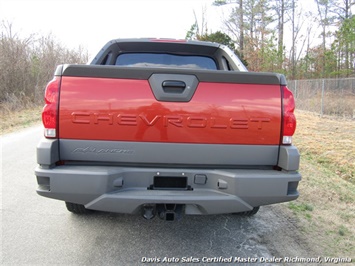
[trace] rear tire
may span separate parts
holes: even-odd
[[[259,210],[260,208],[260,206],[256,207],[255,206],[252,210],[243,212],[235,213],[233,214],[240,216],[247,217],[255,215]]]
[[[65,202],[67,210],[70,212],[74,213],[75,214],[88,214],[92,212],[91,210],[87,209],[86,209],[84,205],[78,204],[67,202]]]

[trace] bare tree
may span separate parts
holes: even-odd
[[[272,4],[272,9],[274,13],[276,16],[278,35],[278,59],[279,68],[281,68],[282,63],[284,60],[284,31],[285,25],[287,22],[287,16],[291,11],[292,13],[293,2],[290,0],[274,0]]]
[[[235,4],[236,6],[232,11],[228,19],[224,20],[224,23],[228,30],[234,37],[239,45],[238,50],[241,58],[243,58],[244,50],[244,35],[245,30],[244,13],[244,9],[243,0],[215,0],[213,4],[216,6],[220,6],[230,4]]]
[[[205,34],[207,34],[208,29],[206,16],[207,8],[208,7],[204,6],[202,8],[201,16],[201,20],[199,20],[196,14],[195,9],[193,12],[195,20],[195,22],[187,33],[185,38],[188,39],[199,39],[199,37]]]
[[[56,65],[64,63],[85,63],[88,59],[88,53],[81,46],[77,49],[69,49],[63,46],[51,35],[43,36],[39,37],[33,33],[27,37],[20,37],[14,32],[12,24],[8,22],[1,22],[0,27],[0,110],[8,110],[21,109],[43,103],[43,91],[46,84],[52,77]]]
[[[355,0],[339,0],[333,3],[334,8],[330,11],[336,14],[339,19],[343,21],[344,20],[351,18],[352,14],[352,7],[355,6]]]
[[[333,0],[315,0],[315,1],[317,5],[317,9],[319,18],[319,22],[322,29],[322,34],[321,32],[322,40],[322,45],[323,53],[325,53],[326,49],[327,28],[331,25],[334,19],[335,18],[330,15],[331,13],[331,8],[333,4]],[[322,72],[324,76],[325,73],[324,69],[325,65],[325,57],[322,57],[323,68]]]
[[[307,40],[303,35],[303,30],[304,26],[309,19],[302,8],[298,6],[296,0],[292,0],[292,7],[291,12],[287,15],[291,25],[290,29],[292,33],[291,39],[292,43],[289,54],[290,65],[289,67],[291,71],[290,78],[294,80],[297,76],[297,63],[300,59],[303,53]]]

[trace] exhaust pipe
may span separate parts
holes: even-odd
[[[147,205],[143,207],[143,217],[148,220],[150,220],[154,218],[156,214],[155,206],[151,205]]]

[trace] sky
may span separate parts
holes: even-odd
[[[206,16],[209,29],[215,31],[221,29],[222,25],[223,8],[212,6],[213,0],[0,0],[0,21],[12,22],[13,30],[22,37],[29,36],[32,32],[44,36],[51,33],[63,44],[69,48],[76,48],[80,45],[87,49],[90,56],[94,55],[110,40],[118,38],[133,38],[148,37],[184,39],[188,30],[195,21],[194,11],[201,22],[203,7],[206,7]]]
[[[222,20],[229,16],[231,9],[233,5],[218,7],[212,5],[214,0],[0,0],[0,21],[12,23],[13,31],[21,37],[27,37],[31,34],[37,34],[44,37],[50,33],[62,44],[74,50],[80,46],[88,50],[89,57],[93,57],[109,40],[120,38],[139,38],[143,37],[184,39],[187,32],[195,22],[194,10],[200,25],[202,20],[202,12],[204,8],[209,33],[219,30],[226,31]],[[314,0],[300,0],[301,5],[308,9],[315,9]],[[285,36],[285,44],[287,45],[291,32],[286,29]]]

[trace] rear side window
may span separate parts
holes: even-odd
[[[102,62],[101,65],[109,65],[112,58],[112,52],[109,52],[105,57]]]
[[[125,53],[118,56],[116,61],[116,65],[120,66],[135,67],[157,67],[178,68],[199,69],[203,69],[216,70],[217,66],[215,62],[212,58],[203,56],[176,55],[171,54],[149,53]]]

